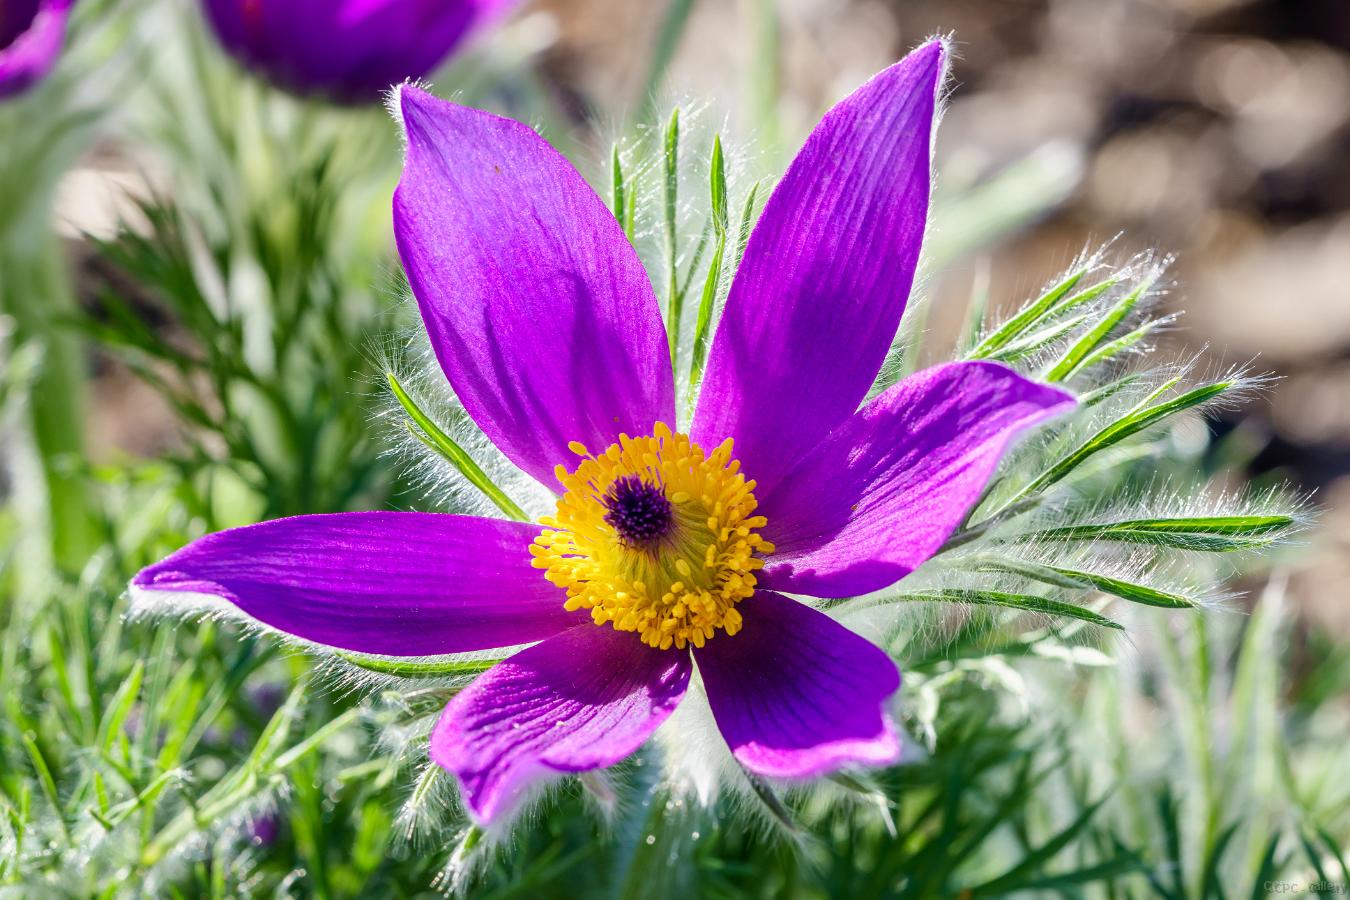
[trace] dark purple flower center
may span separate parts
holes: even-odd
[[[602,500],[607,510],[603,520],[612,527],[623,542],[632,545],[646,544],[667,535],[673,520],[672,506],[660,485],[647,483],[635,474],[616,479],[611,485]]]

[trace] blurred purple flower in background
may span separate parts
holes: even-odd
[[[384,90],[409,78],[418,79],[431,73],[475,26],[504,12],[515,0],[204,0],[207,18],[225,49],[244,65],[293,93],[322,96],[341,103],[377,102]]]
[[[67,22],[74,0],[0,0],[0,99],[15,95],[27,89],[47,75],[53,67],[60,53],[64,41]]]
[[[901,320],[917,263],[928,213],[932,134],[946,54],[934,41],[872,79],[823,118],[774,191],[747,245],[716,334],[690,434],[674,434],[675,398],[667,336],[650,281],[619,223],[573,167],[529,127],[405,88],[398,97],[409,150],[393,208],[398,248],[439,362],[467,412],[508,458],[558,496],[557,511],[535,523],[417,512],[364,512],[294,517],[209,535],[136,575],[131,592],[137,603],[227,603],[259,621],[317,644],[390,656],[434,655],[534,644],[492,667],[449,703],[431,736],[431,757],[458,776],[473,817],[487,823],[508,812],[528,786],[551,775],[613,765],[635,751],[682,702],[696,669],[718,728],[738,762],[761,777],[809,779],[851,764],[886,764],[899,757],[899,741],[886,708],[900,677],[888,654],[794,595],[839,599],[884,589],[930,558],[960,525],[1016,435],[1074,406],[1073,397],[992,362],[957,362],[921,371],[864,403]]]

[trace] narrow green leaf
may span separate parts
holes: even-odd
[[[318,748],[331,737],[355,721],[360,712],[359,708],[351,708],[325,723],[306,738],[276,756],[267,768],[272,771],[279,772],[287,769],[304,756]]]
[[[1322,861],[1322,855],[1318,848],[1303,831],[1298,834],[1299,840],[1303,847],[1307,858],[1317,875],[1317,882],[1321,885],[1327,885],[1330,881]],[[1319,889],[1318,894],[1322,897],[1331,897],[1330,893]]]
[[[1094,589],[1141,604],[1164,608],[1194,608],[1200,604],[1195,601],[1180,595],[1096,573],[1018,560],[991,560],[978,563],[975,568],[981,571],[997,571],[1020,575],[1050,585],[1072,589]]]
[[[1086,274],[1088,268],[1084,267],[1073,272],[1036,300],[1026,306],[1001,326],[982,340],[967,356],[971,359],[980,359],[989,357],[992,353],[1015,339],[1047,313],[1055,303],[1066,295]]]
[[[744,771],[753,791],[767,809],[782,826],[794,833],[801,831],[801,827],[795,820],[791,812],[774,790],[764,781],[748,771]]]
[[[259,769],[271,758],[275,756],[277,745],[288,736],[293,725],[301,717],[300,706],[308,685],[302,681],[294,686],[286,699],[269,720],[260,735],[247,759],[246,768]]]
[[[759,186],[759,181],[752,185],[742,208],[734,257],[732,267],[733,272],[738,269],[749,239],[754,218],[754,212]]]
[[[696,275],[713,232],[713,225],[710,217],[705,222],[690,260],[686,267],[685,275],[679,286],[678,297],[681,308]]]
[[[414,810],[420,809],[432,789],[445,772],[439,765],[431,763],[424,768],[408,800],[408,807]]]
[[[1105,294],[1119,283],[1119,279],[1114,277],[1097,283],[1085,289],[1054,304],[1046,316],[1057,316],[1090,302]]]
[[[626,228],[625,232],[630,244],[634,242],[637,222],[637,214],[636,203],[639,192],[634,184],[634,188],[627,190],[627,205],[625,215]]]
[[[625,181],[620,156],[619,148],[616,143],[612,149],[612,209],[617,220],[626,235],[630,232],[626,221],[627,211],[625,197]]]
[[[668,292],[667,315],[667,326],[670,352],[673,364],[676,358],[679,341],[679,325],[681,316],[682,296],[679,289],[676,261],[678,245],[677,238],[678,163],[679,153],[679,107],[672,111],[664,134],[663,147],[664,181],[663,186]]]
[[[1051,324],[1044,328],[1021,337],[989,355],[987,359],[1009,362],[1024,358],[1059,340],[1080,326],[1090,318],[1090,314],[1082,314]]]
[[[1099,387],[1084,393],[1077,397],[1081,408],[1090,408],[1117,394],[1121,391],[1138,383],[1144,379],[1145,373],[1135,372],[1109,382]]]
[[[278,746],[288,735],[298,716],[299,705],[305,691],[304,682],[297,685],[281,708],[271,719],[242,767],[236,769],[206,792],[195,805],[184,810],[167,823],[145,847],[141,855],[141,865],[153,866],[196,829],[207,826],[233,813],[250,801],[284,771],[356,719],[360,709],[353,708],[328,721],[308,737],[286,750]]]
[[[1222,899],[1225,895],[1222,881],[1220,877],[1220,866],[1225,852],[1241,823],[1235,822],[1226,828],[1209,848],[1202,872],[1201,881],[1203,896]]]
[[[1321,825],[1314,825],[1313,827],[1322,844],[1326,847],[1327,852],[1337,863],[1341,880],[1346,884],[1350,884],[1350,864],[1347,860],[1346,851],[1340,843]]]
[[[710,186],[713,226],[720,233],[725,233],[728,226],[727,188],[724,156],[719,136],[715,134],[710,163]]]
[[[701,378],[706,359],[707,345],[714,305],[720,289],[722,267],[728,236],[728,208],[724,160],[719,137],[715,135],[710,168],[710,189],[712,205],[711,223],[715,234],[715,246],[706,277],[697,314],[690,370],[690,385],[696,385]]]
[[[1104,881],[1111,882],[1123,876],[1140,870],[1144,865],[1138,858],[1130,856],[1123,857],[1067,871],[1034,877],[1020,883],[1018,890],[1058,892],[1065,896],[1075,896],[1076,892],[1071,893],[1064,889]],[[971,896],[982,896],[988,894],[974,890]]]
[[[1234,386],[1235,382],[1226,380],[1199,386],[1165,402],[1137,407],[1116,421],[1106,426],[1053,465],[1006,502],[1004,509],[1021,500],[1031,493],[1051,486],[1066,476],[1088,458],[1121,442],[1143,431],[1149,427],[1175,414],[1197,407],[1219,396]],[[1145,399],[1147,403],[1173,384],[1174,380]]]
[[[108,814],[110,805],[107,791],[105,781],[101,772],[96,769],[92,774],[92,781],[95,794],[95,799],[100,813],[104,816]]]
[[[22,743],[38,776],[39,784],[54,813],[55,818],[64,837],[69,840],[69,833],[65,820],[65,813],[60,803],[58,788],[50,768],[32,733],[26,733],[21,736]]]
[[[1151,320],[1123,336],[1102,346],[1086,357],[1065,376],[1066,380],[1083,371],[1117,356],[1138,344],[1156,329],[1172,321],[1171,316]]]
[[[109,702],[99,728],[98,745],[104,752],[110,751],[114,742],[138,697],[142,682],[144,670],[144,661],[139,659],[134,664],[132,670],[122,682]]]
[[[469,454],[439,428],[433,420],[420,409],[404,389],[393,372],[386,372],[386,379],[396,398],[421,431],[420,437],[448,461],[471,483],[493,502],[503,514],[518,521],[530,522],[528,515],[498,487]]]
[[[55,707],[68,718],[75,729],[81,732],[86,732],[86,720],[87,704],[82,702],[76,695],[70,675],[70,668],[66,653],[65,642],[53,623],[47,629],[48,649],[51,659],[49,669],[55,676],[59,692],[63,702]]]
[[[1103,316],[1099,323],[1089,330],[1065,352],[1046,375],[1046,380],[1052,382],[1062,381],[1072,373],[1087,356],[1102,343],[1111,332],[1128,316],[1154,282],[1150,279],[1142,282],[1132,291],[1124,297]]]
[[[927,592],[908,593],[896,598],[905,601],[921,601],[966,603],[978,605],[990,605],[1044,614],[1062,616],[1077,619],[1102,627],[1119,630],[1123,627],[1117,622],[1080,606],[1033,595],[1017,594],[1002,591],[946,589]]]
[[[1067,826],[1043,844],[1025,855],[1021,861],[1002,875],[968,890],[968,896],[1002,896],[1013,890],[1030,889],[1036,872],[1054,857],[1085,830],[1088,824],[1107,798],[1103,797],[1087,807]]]
[[[1278,850],[1282,835],[1275,833],[1267,845],[1251,890],[1251,900],[1268,900],[1269,892],[1266,886],[1275,879],[1287,860],[1278,859]]]
[[[1101,540],[1164,546],[1178,549],[1211,552],[1227,552],[1261,546],[1277,539],[1278,533],[1294,525],[1297,521],[1290,515],[1233,515],[1229,516],[1163,517],[1124,520],[1045,529],[1029,536],[1029,540],[1050,540],[1073,541]]]
[[[457,854],[463,855],[472,852],[480,842],[484,835],[484,831],[478,825],[470,825],[465,831],[462,839],[457,850]]]
[[[336,655],[350,664],[369,671],[406,678],[428,678],[478,674],[486,671],[501,660],[494,659],[474,660],[460,660],[436,662],[417,662],[368,656],[339,650]]]

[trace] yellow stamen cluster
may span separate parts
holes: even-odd
[[[720,628],[733,635],[741,628],[741,617],[734,604],[752,595],[763,560],[755,554],[771,553],[774,546],[755,532],[766,524],[764,516],[755,516],[754,481],[746,481],[732,455],[730,438],[708,455],[688,438],[657,422],[653,436],[634,438],[626,436],[596,456],[575,441],[570,448],[584,459],[572,473],[559,465],[556,475],[565,488],[555,515],[540,519],[546,528],[531,546],[534,567],[546,570],[547,579],[567,591],[566,610],[589,609],[595,623],[637,633],[646,644],[659,648],[701,646]],[[606,494],[618,479],[634,477],[659,488],[671,505],[671,525],[661,537],[635,544],[626,541],[607,520]]]

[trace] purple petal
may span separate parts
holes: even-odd
[[[529,785],[556,772],[579,772],[611,765],[632,754],[675,709],[686,690],[691,670],[688,652],[653,650],[632,634],[586,623],[515,654],[480,677],[448,704],[431,735],[431,759],[458,776],[466,802],[477,821],[488,823],[507,811]]]
[[[0,99],[20,93],[44,78],[54,66],[64,43],[66,27],[73,0],[12,0],[0,3]]]
[[[432,655],[494,648],[542,640],[578,623],[578,616],[564,611],[565,595],[531,567],[528,547],[540,529],[533,525],[466,516],[404,512],[358,512],[286,518],[207,535],[139,573],[132,582],[132,598],[139,604],[220,598],[262,623],[305,640],[358,652],[394,656]]]
[[[930,184],[930,147],[937,91],[945,65],[944,46],[933,41],[881,73],[831,110],[815,129],[770,198],[748,244],[715,337],[694,421],[693,438],[707,448],[731,436],[745,473],[767,490],[809,449],[856,410],[872,384],[895,335],[911,286],[926,223]]]
[[[985,361],[945,364],[917,373],[878,396],[808,455],[763,501],[758,511],[769,519],[763,534],[775,544],[775,554],[761,573],[760,584],[767,588],[822,597],[854,596],[886,587],[908,574],[936,551],[962,521],[983,490],[1010,442],[1022,431],[1074,406],[1071,394],[1027,380],[1003,365]]]
[[[884,765],[899,759],[899,740],[883,708],[885,700],[899,688],[900,678],[895,665],[886,653],[819,611],[773,592],[761,591],[740,605],[745,625],[736,635],[719,634],[694,652],[716,722],[736,758],[751,771],[768,777],[803,778],[824,774],[850,763]]]
[[[665,334],[655,296],[643,266],[614,217],[570,164],[526,125],[439,100],[407,86],[401,90],[401,107],[408,138],[407,161],[394,200],[395,230],[400,253],[439,362],[467,411],[493,442],[518,466],[556,491],[555,466],[577,461],[567,444],[576,440],[601,453],[621,433],[650,434],[656,421],[674,422],[673,382]]]
[[[224,48],[242,64],[287,90],[302,94],[315,94],[346,103],[377,103],[384,91],[403,80],[420,78],[432,72],[473,28],[511,6],[515,0],[291,0],[264,2],[257,0],[203,0],[207,18]]]

